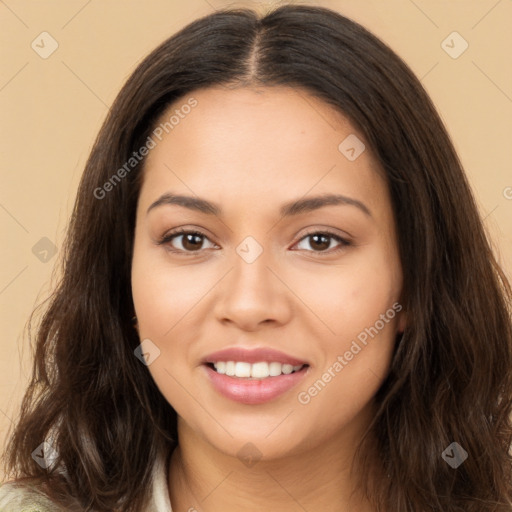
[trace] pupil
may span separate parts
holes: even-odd
[[[321,248],[325,249],[329,247],[329,239],[327,236],[319,234],[315,235],[312,235],[314,242],[312,245],[319,245],[323,246]],[[322,242],[317,242],[318,239],[322,239],[324,240],[323,244]]]
[[[184,247],[190,249],[190,248],[194,249],[196,249],[201,246],[201,238],[199,235],[193,234],[189,234],[185,236],[185,238]],[[191,247],[186,246],[190,243],[191,243]]]

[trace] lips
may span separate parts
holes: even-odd
[[[300,359],[270,348],[264,348],[249,350],[238,347],[233,347],[210,354],[203,361],[203,368],[210,383],[217,392],[224,397],[239,403],[250,405],[264,404],[277,398],[293,388],[309,373],[310,367],[306,361]],[[227,374],[215,370],[221,368],[225,362],[246,367],[260,363],[264,363],[270,366],[282,365],[283,371],[287,366],[292,373],[287,372],[276,376],[271,375],[260,378],[240,377]]]
[[[308,365],[308,362],[270,348],[259,348],[250,350],[239,347],[233,347],[209,354],[203,361],[204,364],[228,361],[246,362],[252,364],[260,362],[278,362],[282,364],[288,364],[294,366]]]

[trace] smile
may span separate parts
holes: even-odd
[[[306,365],[299,365],[283,364],[279,362],[257,362],[252,364],[247,362],[223,361],[219,361],[213,364],[214,369],[220,374],[224,374],[228,376],[240,378],[245,378],[262,379],[279,376],[283,374],[286,375],[296,372]]]
[[[264,362],[252,364],[241,362],[226,361],[224,368],[225,373],[220,373],[212,363],[202,364],[210,383],[216,392],[232,401],[248,405],[255,405],[267,403],[286,393],[296,386],[304,379],[310,368],[307,364],[300,366],[283,365],[279,363],[270,363]],[[264,371],[270,374],[265,377],[254,377],[248,376],[248,368],[251,373],[256,366],[255,375],[262,375]],[[240,376],[227,374],[227,370],[236,372]],[[271,368],[274,374],[279,370],[279,375],[270,375]],[[222,362],[215,364],[222,368]]]
[[[284,394],[299,383],[309,371],[311,365],[301,358],[287,354],[269,347],[261,347],[250,349],[237,345],[209,354],[203,359],[201,367],[206,371],[206,375],[210,383],[217,392],[224,397],[239,403],[250,405],[262,404],[271,401]]]

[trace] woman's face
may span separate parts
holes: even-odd
[[[399,313],[402,276],[389,193],[363,136],[342,116],[331,107],[303,91],[289,88],[233,89],[219,87],[200,90],[174,104],[160,120],[168,125],[153,132],[138,203],[132,269],[132,288],[139,333],[148,368],[159,389],[178,414],[179,426],[226,454],[234,456],[250,441],[261,456],[269,459],[306,450],[344,436],[357,437],[372,416],[372,398],[387,374],[396,335],[405,327],[404,313]],[[200,234],[175,234],[161,245],[158,241],[178,228]],[[232,354],[213,354],[226,349],[242,349]],[[324,203],[319,197],[342,196]],[[187,196],[187,200],[173,200],[174,196]]]

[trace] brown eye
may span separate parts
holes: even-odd
[[[158,242],[159,245],[167,245],[171,251],[179,253],[190,253],[199,252],[203,247],[204,240],[209,240],[206,235],[198,231],[185,230],[181,229],[164,235]],[[215,244],[211,243],[213,247]]]
[[[338,235],[330,232],[322,232],[316,231],[306,234],[299,242],[299,244],[305,240],[309,240],[308,244],[312,251],[306,248],[304,248],[310,252],[316,252],[323,253],[328,251],[326,250],[331,248],[331,243],[334,239],[334,241],[338,242],[339,246],[338,248],[332,251],[329,251],[329,254],[338,252],[347,246],[352,245],[349,241],[342,238]]]
[[[193,233],[188,234],[180,235],[182,238],[182,245],[186,250],[190,250],[194,251],[201,247],[203,242],[202,237],[203,236]]]
[[[309,235],[310,242],[310,246],[315,249],[324,250],[328,249],[330,245],[331,237],[327,236],[323,234],[312,234],[314,235]]]

